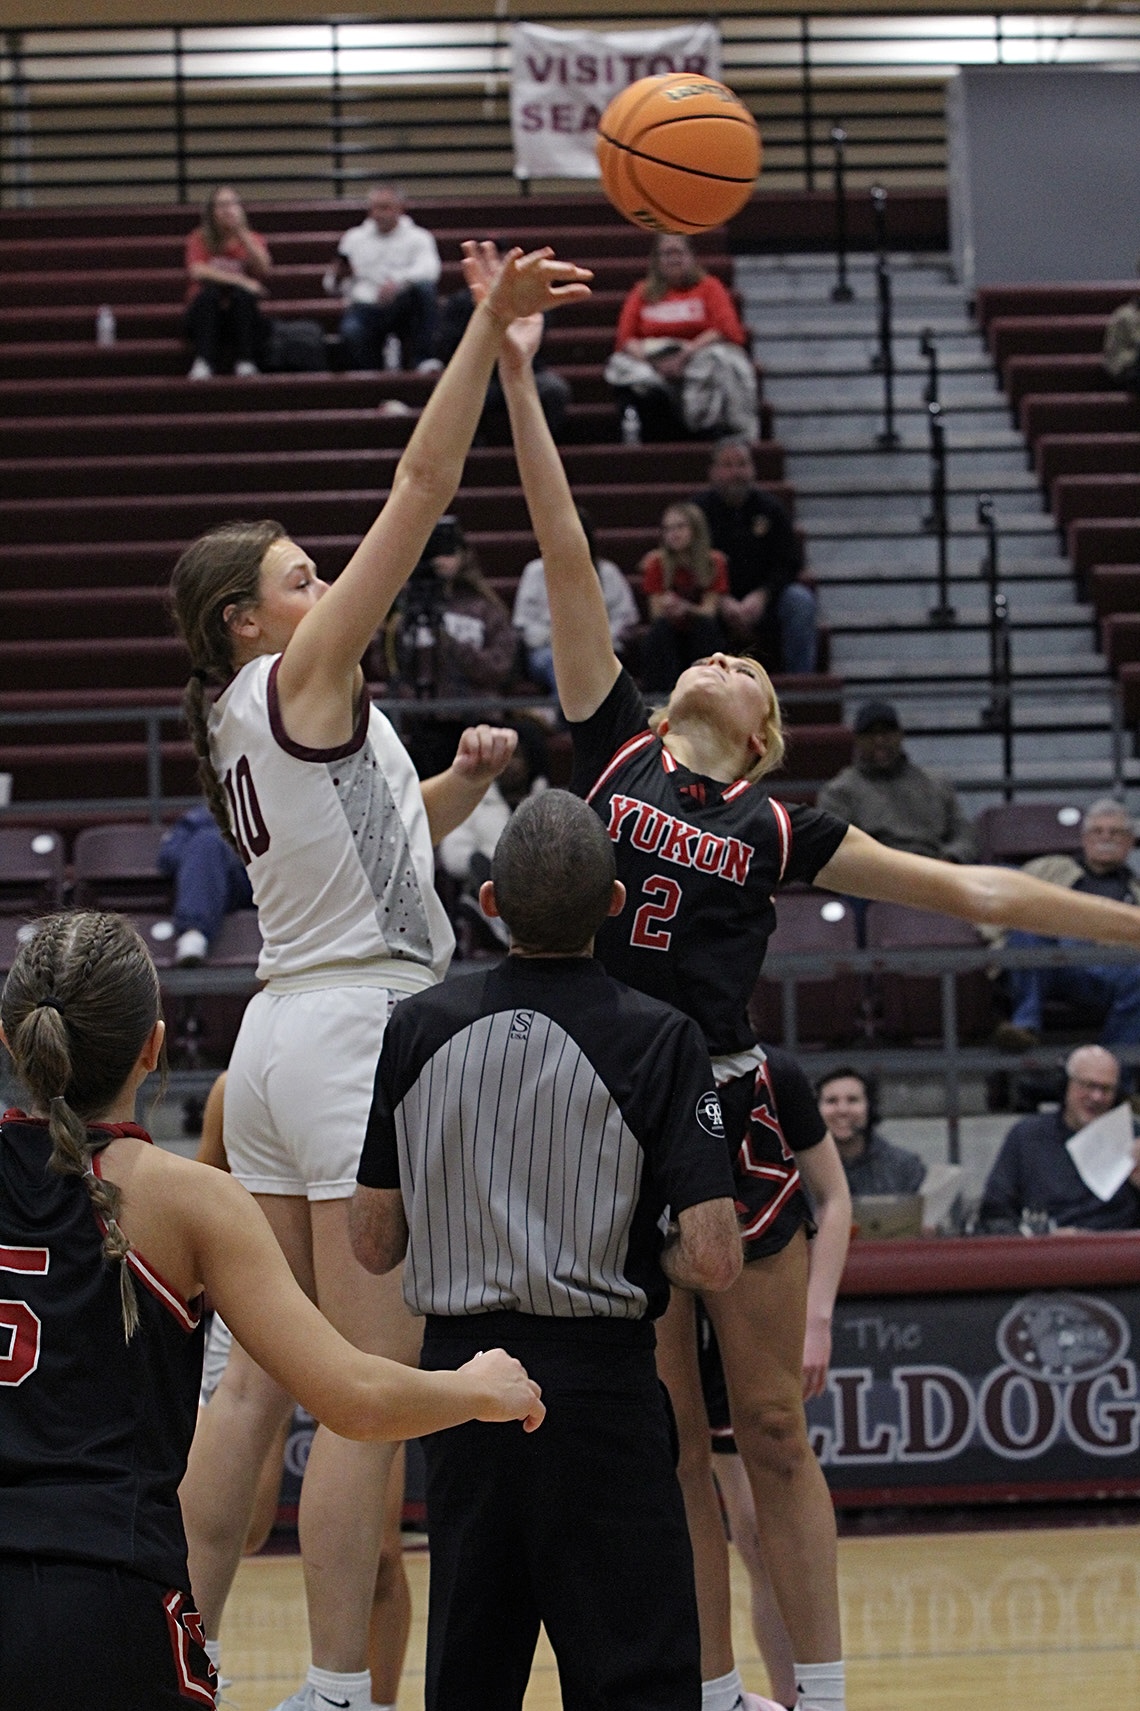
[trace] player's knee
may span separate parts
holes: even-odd
[[[743,1418],[739,1417],[739,1410],[734,1409],[733,1424],[738,1446],[752,1467],[771,1477],[783,1479],[791,1477],[805,1459],[811,1455],[802,1403],[797,1399],[764,1400],[744,1410]]]

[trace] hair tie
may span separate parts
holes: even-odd
[[[43,998],[37,1003],[37,1008],[51,1008],[63,1015],[63,1005],[59,998],[53,994]]]

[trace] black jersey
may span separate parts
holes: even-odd
[[[509,1310],[545,1317],[626,1320],[658,1316],[668,1303],[668,1287],[660,1265],[660,1214],[734,1194],[723,1127],[707,1051],[693,1022],[611,979],[593,957],[529,958],[513,955],[491,970],[457,978],[401,1001],[386,1029],[358,1177],[366,1187],[402,1190],[410,1234],[404,1293],[416,1312],[450,1316]]]
[[[812,881],[839,847],[848,824],[821,810],[782,804],[745,779],[726,785],[683,768],[648,728],[646,702],[624,669],[605,701],[589,719],[571,726],[574,748],[572,788],[596,809],[614,842],[618,874],[629,892],[621,915],[606,921],[596,940],[596,953],[614,976],[683,1010],[697,1021],[714,1056],[738,1052],[755,1043],[746,1010],[776,920],[771,896],[780,882]]]
[[[114,1563],[173,1588],[189,1591],[185,1540],[177,1494],[193,1434],[202,1366],[202,1330],[198,1306],[188,1304],[135,1253],[130,1256],[141,1322],[128,1344],[123,1333],[118,1265],[102,1255],[103,1232],[82,1179],[50,1170],[51,1145],[46,1124],[9,1111],[0,1122],[0,1552]],[[92,1144],[98,1148],[124,1133],[149,1138],[133,1125],[92,1125]]]

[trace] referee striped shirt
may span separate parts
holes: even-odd
[[[359,1176],[365,1187],[401,1189],[409,1230],[404,1296],[418,1313],[451,1316],[510,1310],[546,1317],[635,1319],[663,1312],[669,1290],[660,1266],[661,1214],[732,1194],[732,1177],[708,1055],[696,1025],[673,1009],[614,982],[593,958],[528,958],[512,955],[502,964],[411,996],[396,1007],[385,1034]]]

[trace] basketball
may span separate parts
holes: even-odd
[[[740,98],[724,85],[706,76],[680,72],[642,78],[619,93],[608,105],[598,125],[597,153],[605,192],[618,211],[635,224],[655,232],[694,234],[723,223],[746,203],[761,168],[762,146],[757,124]]]

